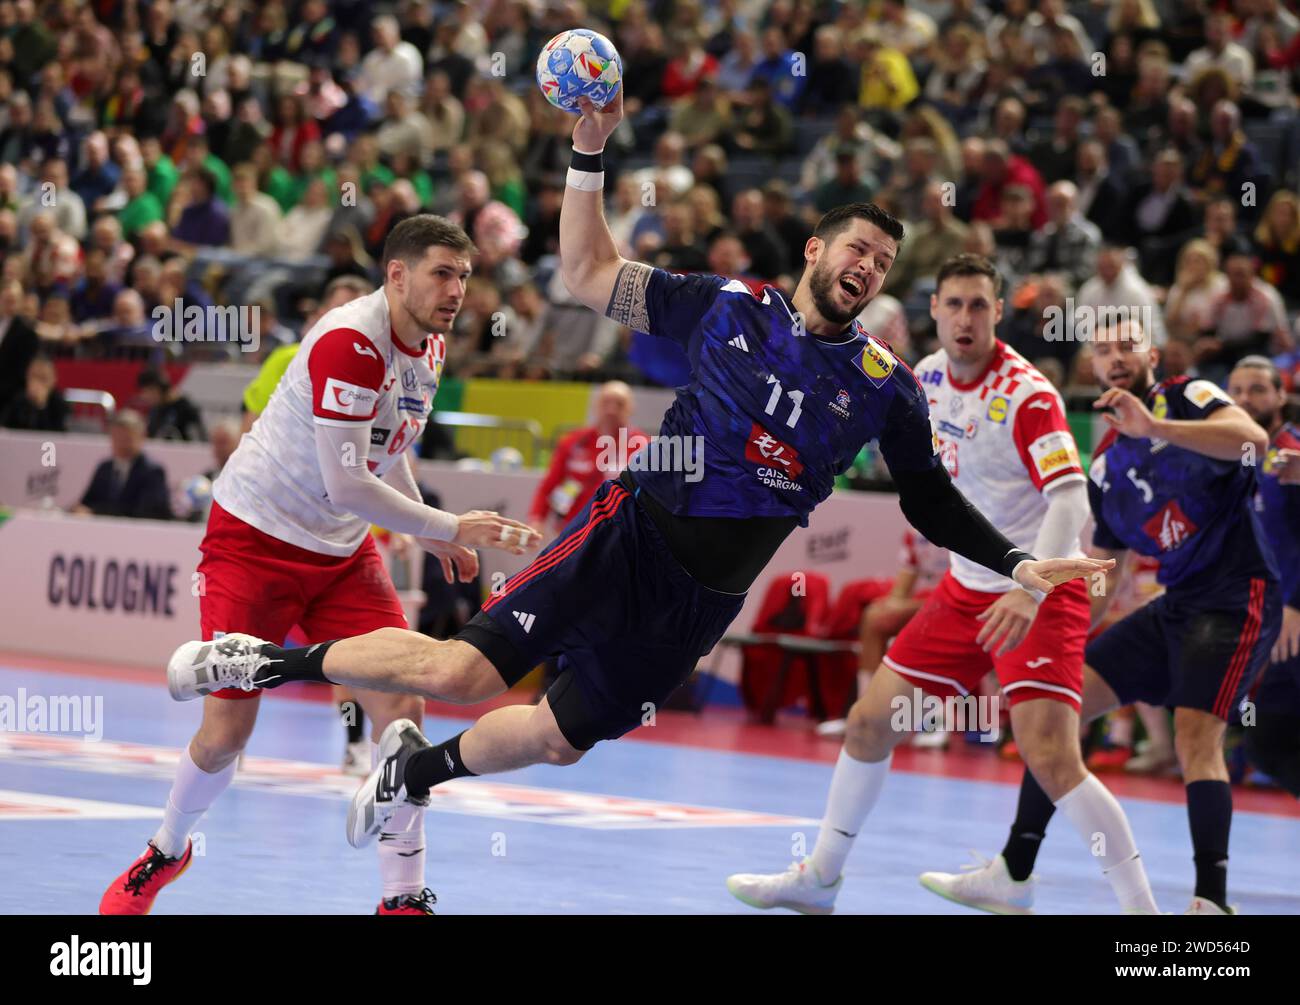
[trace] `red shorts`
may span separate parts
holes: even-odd
[[[203,556],[199,564],[201,636],[206,642],[221,633],[246,633],[280,645],[297,625],[309,644],[366,633],[384,627],[407,628],[404,611],[371,535],[352,556],[340,557],[313,552],[274,538],[228,513],[214,502],[200,550]],[[225,690],[214,692],[214,697],[237,699],[256,697],[261,691]]]
[[[886,665],[927,692],[941,697],[966,695],[976,690],[979,680],[992,668],[1011,705],[1039,697],[1065,702],[1078,710],[1081,702],[1083,657],[1090,621],[1090,603],[1082,578],[1057,587],[1044,599],[1025,639],[1015,648],[999,657],[985,651],[974,641],[985,624],[975,618],[1002,595],[966,589],[949,572],[924,605],[897,636],[883,659]]]

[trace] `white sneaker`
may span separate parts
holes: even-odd
[[[1187,910],[1183,914],[1188,915],[1236,915],[1237,911],[1233,907],[1224,908],[1205,898],[1194,896]]]
[[[360,848],[370,843],[381,831],[399,833],[409,829],[429,802],[427,795],[420,799],[409,798],[405,785],[405,771],[411,755],[419,750],[433,747],[414,722],[408,719],[397,719],[388,725],[381,736],[378,765],[361,784],[350,805],[347,821],[347,839],[353,847]]]
[[[824,720],[815,727],[815,731],[818,736],[829,738],[842,738],[845,734],[847,726],[847,720],[843,718]]]
[[[727,887],[730,893],[745,904],[759,909],[786,908],[803,914],[828,915],[834,911],[834,902],[842,883],[842,875],[829,885],[822,884],[811,865],[810,859],[806,858],[802,861],[794,863],[784,872],[779,874],[734,874],[727,879]]]
[[[911,746],[915,748],[928,749],[945,749],[948,743],[948,732],[940,730],[918,731],[911,741]]]
[[[170,658],[167,670],[169,691],[174,700],[186,701],[205,696],[215,691],[230,688],[250,692],[258,689],[254,681],[258,671],[273,660],[261,654],[260,647],[266,644],[263,640],[241,633],[233,633],[213,641],[190,641],[178,647]]]
[[[1000,854],[991,861],[979,859],[978,863],[965,865],[959,875],[928,871],[920,876],[921,886],[953,902],[995,914],[1010,915],[1031,915],[1037,878],[1032,875],[1025,881],[1016,881],[1010,876],[1004,857]]]
[[[1171,749],[1149,746],[1125,762],[1123,770],[1128,773],[1153,774],[1163,775],[1176,771],[1179,766],[1175,752]]]
[[[364,776],[369,774],[371,769],[370,742],[365,739],[346,745],[341,769],[344,774],[356,776]]]

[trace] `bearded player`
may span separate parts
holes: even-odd
[[[1083,764],[1078,739],[1084,649],[1089,623],[1089,597],[1083,581],[1072,581],[1045,595],[1014,583],[1004,572],[976,564],[957,552],[938,588],[895,639],[864,693],[850,711],[844,746],[836,765],[823,824],[811,856],[780,874],[737,874],[728,879],[728,889],[746,904],[763,909],[781,907],[812,914],[831,913],[843,881],[842,868],[885,783],[894,748],[909,735],[895,726],[897,708],[922,702],[923,694],[973,701],[980,679],[992,668],[1010,705],[1010,724],[1026,765],[1090,847],[1098,832],[1107,836],[1099,863],[1125,911],[1155,912],[1156,908],[1126,817],[1117,801]],[[918,363],[917,378],[928,395],[939,453],[956,486],[1018,547],[1061,560],[1080,556],[1079,535],[1088,513],[1086,484],[1058,391],[1032,365],[994,336],[1002,315],[1001,278],[990,261],[975,255],[958,255],[941,265],[930,307],[941,348]],[[1013,900],[1004,906],[1009,913],[1028,907]]]
[[[391,628],[306,651],[265,644],[198,659],[197,642],[181,646],[168,669],[174,695],[189,696],[200,676],[216,673],[242,687],[299,679],[405,692],[469,703],[501,693],[546,659],[559,656],[561,674],[538,705],[496,708],[463,733],[433,746],[412,723],[393,723],[380,743],[384,762],[358,791],[349,818],[349,839],[359,847],[407,807],[427,804],[431,787],[453,778],[511,770],[536,763],[573,764],[597,743],[628,733],[686,679],[740,611],[749,587],[793,528],[802,525],[868,440],[877,439],[899,486],[902,510],[928,539],[1041,591],[1108,566],[1084,559],[1035,560],[992,527],[956,490],[934,452],[925,395],[907,367],[853,320],[882,286],[903,235],[901,224],[874,204],[849,204],[826,213],[805,246],[806,269],[791,299],[773,286],[754,294],[745,284],[712,275],[680,276],[621,258],[603,216],[603,146],[622,116],[621,96],[601,110],[584,100],[560,221],[562,277],[577,299],[626,326],[679,342],[693,371],[664,418],[660,436],[634,457],[655,457],[610,480],[527,569],[508,581],[456,638],[443,642]],[[681,463],[687,450],[704,463]]]
[[[1252,417],[1211,381],[1176,377],[1156,383],[1151,376],[1159,356],[1137,320],[1122,319],[1098,332],[1093,355],[1094,374],[1106,389],[1096,403],[1110,429],[1094,451],[1088,479],[1094,554],[1119,560],[1128,549],[1158,560],[1162,594],[1135,610],[1089,642],[1085,651],[1083,719],[1086,723],[1118,707],[1140,701],[1173,709],[1175,750],[1183,776],[1196,885],[1186,915],[1232,914],[1227,897],[1229,838],[1233,804],[1223,746],[1225,730],[1272,651],[1281,627],[1281,601],[1276,562],[1255,510],[1256,458],[1265,458],[1269,438]],[[1035,881],[1031,871],[1055,806],[1034,775],[1027,771],[1022,781],[1017,814],[1000,860],[1006,868],[985,867],[979,880],[938,873],[926,874],[925,885],[958,901],[987,909],[1032,902]],[[1117,571],[1093,605],[1093,622],[1099,622],[1116,590]],[[979,887],[982,903],[973,903],[964,896],[968,884]]]
[[[1281,456],[1285,450],[1300,451],[1300,428],[1282,418],[1287,399],[1277,367],[1265,356],[1247,356],[1239,361],[1228,377],[1228,394],[1269,434],[1270,444],[1259,470],[1255,509],[1278,564],[1282,589],[1282,628],[1253,696],[1256,707],[1255,725],[1245,731],[1247,751],[1253,763],[1294,796],[1300,797],[1300,485],[1283,484]]]
[[[383,250],[384,287],[329,311],[309,330],[261,416],[244,437],[214,485],[212,508],[198,570],[203,649],[212,653],[236,648],[249,634],[281,641],[296,624],[313,644],[354,632],[407,627],[402,608],[369,532],[371,523],[414,536],[422,547],[468,582],[478,572],[474,547],[503,547],[516,554],[540,544],[540,535],[523,524],[480,510],[458,516],[424,505],[404,452],[420,439],[442,371],[446,335],[460,307],[475,248],[463,230],[439,217],[424,215],[405,220],[392,231]],[[145,914],[160,890],[189,867],[193,853],[189,832],[234,777],[237,759],[254,727],[261,696],[256,689],[226,689],[213,679],[198,686],[205,699],[202,724],[180,759],[161,825],[142,855],[106,890],[99,907],[103,914]],[[425,884],[422,813],[382,837],[379,851],[382,914],[432,914]],[[376,738],[390,722],[420,719],[423,703],[416,697],[358,691]]]

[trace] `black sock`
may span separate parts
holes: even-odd
[[[405,768],[404,779],[408,794],[415,798],[423,798],[432,787],[451,779],[463,777],[471,777],[476,774],[465,767],[460,754],[460,742],[464,732],[441,744],[420,750],[411,755]]]
[[[260,647],[261,654],[272,660],[257,671],[254,682],[257,687],[271,689],[292,681],[308,681],[322,683],[334,683],[324,676],[323,661],[328,650],[337,639],[307,647],[283,648],[267,642]]]
[[[347,742],[351,744],[359,742],[364,738],[364,727],[365,719],[364,712],[356,700],[352,699],[339,703],[339,709],[340,715],[345,725],[347,736]]]
[[[1195,895],[1209,900],[1226,909],[1226,894],[1229,837],[1232,815],[1232,797],[1229,782],[1202,780],[1188,783],[1186,789],[1189,824],[1193,846],[1196,877]]]
[[[1025,881],[1031,874],[1048,824],[1055,811],[1055,806],[1038,784],[1031,773],[1026,769],[1022,780],[1016,816],[1007,842],[1002,853],[1012,879],[1019,881]]]

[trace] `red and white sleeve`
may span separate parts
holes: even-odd
[[[1085,480],[1076,445],[1058,397],[1050,391],[1045,390],[1034,394],[1020,403],[1014,418],[1013,438],[1021,458],[1035,487],[1041,492],[1051,485],[1069,480]]]
[[[312,386],[314,420],[321,424],[352,424],[371,421],[376,414],[378,398],[387,367],[377,348],[367,336],[356,330],[340,328],[329,331],[320,337],[310,349],[308,368]]]

